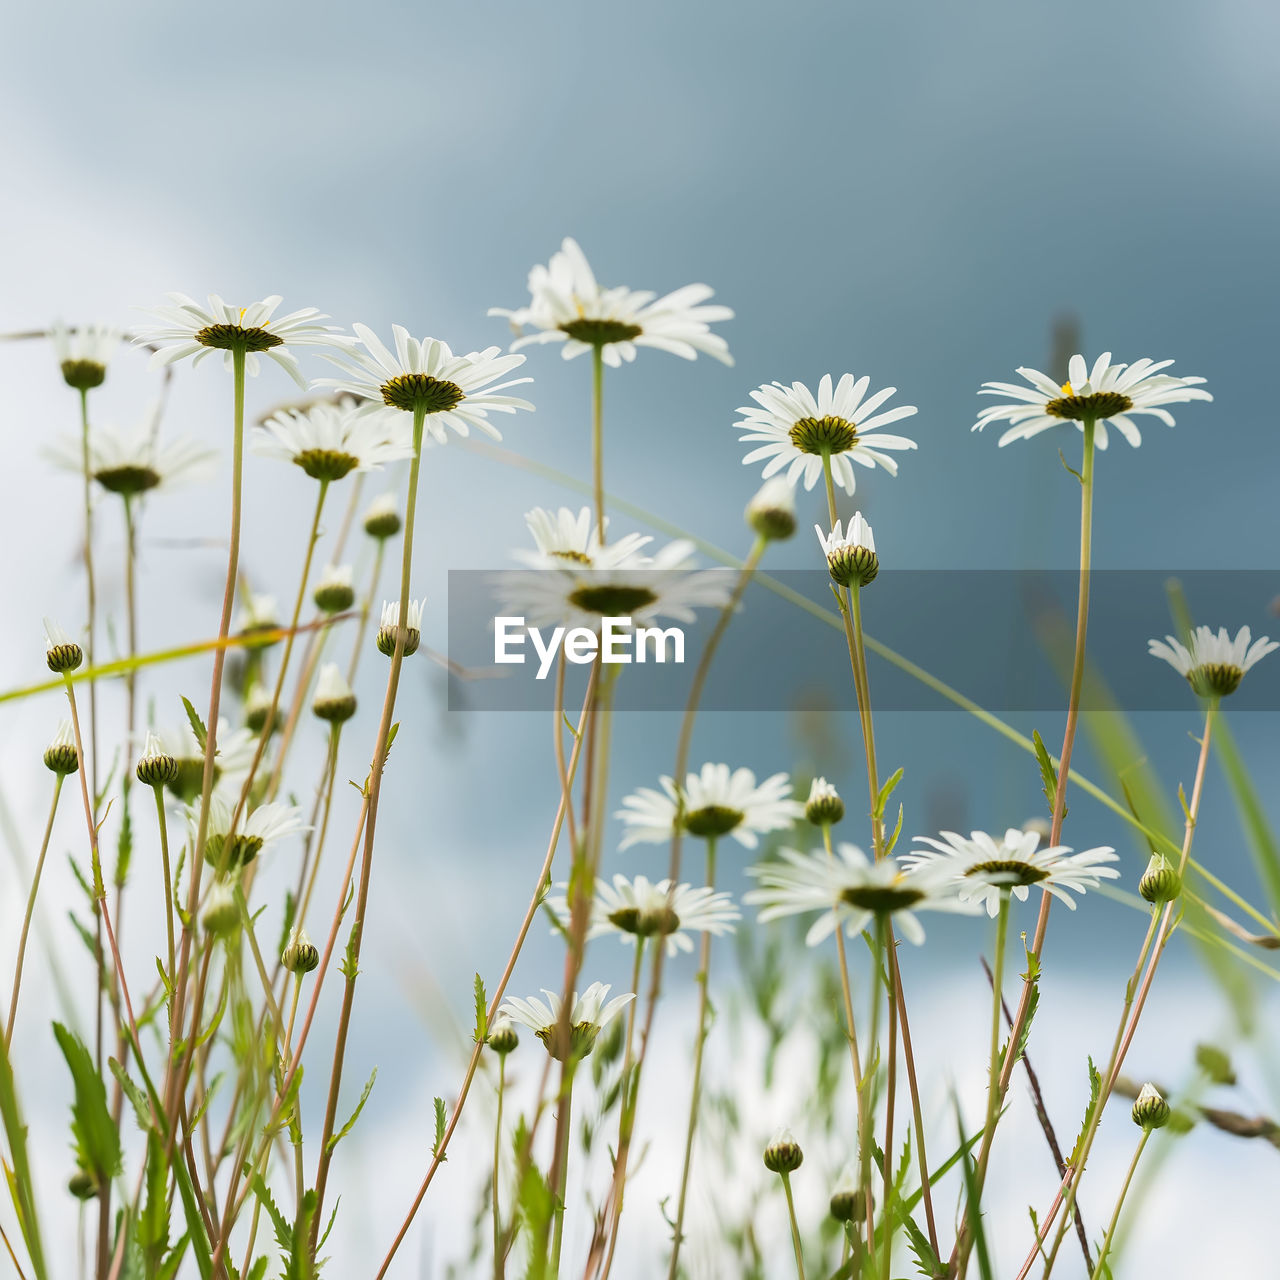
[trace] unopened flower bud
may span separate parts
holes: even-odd
[[[376,640],[377,650],[389,657],[394,655],[399,626],[400,602],[385,602],[382,607],[380,625]],[[408,606],[406,632],[403,645],[403,656],[409,656],[416,652],[420,644],[421,636],[420,630],[424,601],[409,601]]]
[[[85,1201],[96,1198],[98,1194],[98,1186],[91,1173],[79,1168],[68,1180],[67,1188],[71,1195],[80,1201]]]
[[[745,512],[747,523],[757,534],[768,540],[784,540],[793,536],[796,526],[794,486],[783,477],[774,477],[767,481],[750,501]]]
[[[835,788],[821,776],[813,780],[805,811],[806,820],[816,826],[829,826],[839,822],[845,814],[845,807]]]
[[[390,538],[400,531],[402,522],[392,495],[384,494],[371,503],[364,517],[364,529],[369,536],[381,540]]]
[[[837,1184],[830,1197],[829,1210],[831,1217],[837,1221],[845,1223],[862,1221],[865,1217],[865,1199],[862,1191],[856,1184],[851,1172],[846,1172]]]
[[[782,1130],[764,1150],[763,1159],[766,1168],[772,1172],[782,1174],[788,1174],[798,1169],[803,1162],[803,1152],[789,1130]]]
[[[1139,893],[1148,903],[1157,904],[1171,901],[1178,897],[1181,890],[1180,878],[1176,870],[1163,854],[1157,852],[1152,854],[1147,867],[1139,882]]]
[[[217,881],[209,891],[201,921],[205,931],[212,936],[224,937],[232,933],[240,924],[240,913],[232,888],[224,881]]]
[[[166,752],[162,743],[155,733],[148,731],[143,751],[138,760],[135,771],[138,781],[144,785],[153,786],[167,785],[175,781],[179,773],[179,764],[176,758]]]
[[[328,663],[321,667],[312,704],[313,713],[319,718],[334,724],[342,724],[356,713],[357,699],[336,663]]]
[[[518,1045],[519,1038],[514,1025],[508,1017],[500,1016],[494,1022],[489,1032],[486,1043],[494,1052],[503,1057],[513,1052]]]
[[[1147,1131],[1159,1129],[1169,1122],[1171,1111],[1169,1105],[1152,1084],[1146,1083],[1142,1087],[1132,1109],[1132,1117],[1135,1124]]]
[[[844,587],[865,586],[875,579],[878,573],[879,562],[876,554],[872,529],[858,512],[850,521],[847,532],[842,531],[841,522],[837,521],[830,534],[824,534],[820,526],[815,526],[832,579]]]
[[[78,770],[78,755],[69,721],[62,721],[59,725],[58,729],[43,755],[43,760],[47,768],[60,775],[64,776],[74,773]]]
[[[254,647],[267,647],[278,643],[279,637],[272,634],[278,630],[280,625],[277,612],[277,603],[275,597],[250,593],[236,621],[235,631],[242,637],[252,637],[261,636]]]
[[[261,734],[265,728],[268,736],[278,728],[278,710],[273,708],[273,697],[261,684],[254,684],[245,702],[245,726],[255,734]]]
[[[320,959],[319,951],[309,938],[305,930],[295,928],[292,933],[290,939],[281,956],[282,966],[289,972],[299,976],[313,971],[318,967]]]
[[[44,623],[46,642],[46,659],[49,670],[61,674],[73,671],[81,666],[84,657],[82,647],[75,642],[51,619],[45,618]]]
[[[313,600],[319,610],[330,614],[342,612],[350,608],[354,602],[355,596],[352,567],[348,565],[342,566],[328,565],[322,572],[313,594]]]

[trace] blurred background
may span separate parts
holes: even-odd
[[[856,505],[873,524],[883,563],[913,569],[1071,568],[1075,564],[1079,491],[1056,457],[1078,460],[1078,435],[1063,430],[999,451],[994,432],[971,436],[978,385],[1027,364],[1055,371],[1073,350],[1178,359],[1174,373],[1204,375],[1216,399],[1146,428],[1137,452],[1114,439],[1098,466],[1095,565],[1160,571],[1275,568],[1280,447],[1269,368],[1277,336],[1276,226],[1280,224],[1278,10],[1257,0],[1031,4],[657,2],[437,3],[24,6],[9,12],[0,155],[0,332],[104,320],[127,326],[170,289],[242,303],[273,293],[385,333],[394,322],[469,351],[510,337],[488,307],[522,305],[527,271],[574,235],[604,283],[661,291],[703,280],[738,314],[723,326],[736,366],[649,352],[606,379],[606,477],[610,491],[737,555],[749,545],[740,512],[760,482],[730,424],[757,384],[862,372],[919,408],[899,476],[861,472]],[[455,1092],[474,971],[496,977],[536,874],[558,794],[545,715],[447,710],[445,673],[421,660],[410,666],[380,827],[383,844],[347,1076],[353,1095],[374,1064],[382,1069],[364,1118],[334,1167],[343,1205],[332,1247],[338,1274],[371,1275],[429,1158],[431,1095]],[[41,679],[40,616],[81,619],[78,482],[51,469],[41,452],[78,419],[46,344],[0,344],[6,465],[0,471],[7,590],[0,625],[6,689]],[[1173,1148],[1120,1274],[1268,1274],[1272,1252],[1259,1223],[1280,1163],[1274,1147],[1198,1130]],[[1019,825],[1044,807],[1032,758],[960,711],[887,712],[876,722],[884,771],[905,765],[906,834]],[[531,506],[581,505],[580,490],[451,443],[424,461],[416,593],[428,596],[426,641],[444,648],[446,571],[506,567]],[[1105,1057],[1142,917],[1096,895],[1050,930],[1045,997],[1032,1048],[1062,1133],[1073,1134],[1086,1097],[1084,1053]],[[143,650],[215,634],[225,556],[225,460],[215,485],[149,502],[140,539]],[[1262,1030],[1278,1009],[1268,975],[1234,1013],[1180,938],[1130,1059],[1137,1074],[1178,1081],[1198,1040],[1236,1044],[1247,1112],[1280,1104]],[[861,793],[856,720],[811,706],[792,713],[704,715],[693,758],[831,778],[852,798]],[[981,1089],[986,991],[973,929],[944,927],[905,962],[922,1055],[970,1063],[956,1084]],[[47,791],[38,753],[63,708],[49,696],[0,705],[3,817],[20,857],[0,871],[6,937],[15,929]],[[508,450],[582,481],[588,474],[589,365],[531,349],[534,413],[502,422]],[[295,588],[314,490],[300,471],[249,460],[244,567],[253,587],[287,601]],[[72,1223],[62,1068],[46,1026],[30,1017],[15,1040],[51,1219]],[[683,1092],[654,1073],[641,1109],[654,1141],[624,1234],[636,1276],[652,1275],[666,1238],[657,1203],[672,1191]],[[438,1181],[392,1274],[435,1277],[464,1250],[483,1160],[457,1155]],[[1025,1204],[1047,1205],[1057,1180],[1028,1113],[1021,1141],[996,1154],[997,1256],[1016,1268],[1029,1241]],[[1209,778],[1197,855],[1253,902],[1265,902],[1249,841],[1218,771]],[[1185,710],[1133,715],[1134,755],[1162,779],[1167,812],[1194,768],[1197,711],[1189,694]],[[228,449],[230,381],[213,361],[176,371],[164,427]],[[677,716],[632,711],[617,723],[615,798],[670,771]],[[139,421],[161,385],[139,354],[121,352],[97,401],[101,421]],[[1115,844],[1131,888],[1147,856],[1113,814],[1076,792],[1067,826],[1074,845]],[[1275,822],[1279,753],[1274,712],[1229,721]],[[680,1081],[692,1033],[692,964],[675,965],[660,1057]],[[180,721],[179,693],[204,700],[206,663],[158,668],[143,686],[160,724]],[[1120,1109],[1097,1149],[1091,1228],[1104,1215],[1132,1141]],[[559,949],[537,925],[515,974],[513,994],[559,984]],[[120,622],[122,531],[107,503],[99,513],[104,611]],[[74,888],[59,864],[42,899],[46,945],[80,963],[62,912]],[[813,568],[819,493],[801,496],[800,536],[770,553],[768,568]],[[798,1066],[761,1091],[761,1111],[803,1129],[805,1072]],[[294,394],[274,365],[249,387],[251,417]],[[1266,631],[1280,576],[1237,616],[1199,620]],[[1063,713],[1053,706],[1007,719],[1058,749]],[[662,875],[662,851],[609,852],[605,870]],[[985,618],[948,609],[927,620],[933,634],[981,632]],[[623,984],[629,960],[599,944],[588,975]],[[1090,739],[1075,763],[1120,793]],[[298,762],[301,795],[321,764],[320,740]],[[368,661],[358,693],[375,705],[383,671]],[[353,732],[341,768],[357,777],[365,749]],[[69,849],[81,836],[67,807],[54,840]],[[1153,613],[1133,645],[1169,630],[1167,613]],[[691,1257],[697,1275],[721,1275],[711,1251]],[[949,1064],[929,1085],[944,1116]],[[355,807],[341,796],[333,830],[349,829]],[[1232,1232],[1184,1232],[1189,1216]],[[365,489],[403,488],[390,472]],[[815,1213],[828,1194],[814,1170]],[[130,963],[150,967],[143,938]]]

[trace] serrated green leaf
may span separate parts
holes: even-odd
[[[348,1135],[356,1123],[369,1096],[376,1079],[377,1071],[375,1066],[362,1091],[355,1109],[345,1124],[328,1140],[327,1151],[332,1152],[343,1138]]]
[[[873,816],[876,820],[882,818],[889,798],[892,793],[904,776],[904,769],[900,767],[883,785],[878,793],[873,811]]]
[[[72,1075],[75,1095],[72,1107],[72,1130],[77,1158],[81,1168],[93,1175],[99,1185],[104,1186],[121,1170],[123,1155],[119,1134],[110,1114],[105,1085],[94,1066],[92,1058],[84,1044],[65,1027],[55,1022],[53,1026],[55,1036]]]
[[[478,971],[474,978],[474,996],[476,1020],[473,1035],[474,1042],[478,1044],[482,1043],[486,1040],[488,1033],[488,1025],[487,1008],[488,1002],[484,983]]]
[[[1067,1165],[1076,1166],[1083,1149],[1085,1138],[1098,1104],[1102,1082],[1101,1076],[1091,1056],[1088,1059],[1089,1097],[1080,1131],[1067,1159]]]
[[[208,737],[206,727],[190,701],[184,695],[181,699],[189,722],[201,753],[206,752]]]
[[[0,1117],[6,1133],[12,1165],[5,1161],[4,1170],[6,1179],[36,1280],[47,1280],[48,1273],[44,1257],[27,1146],[27,1130],[19,1104],[5,1037],[0,1034]]]
[[[440,1097],[435,1097],[434,1102],[435,1126],[435,1137],[433,1145],[433,1157],[443,1160],[448,1157],[441,1155],[441,1148],[443,1143],[447,1125],[447,1108],[444,1099]]]

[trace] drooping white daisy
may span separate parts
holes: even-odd
[[[961,899],[953,886],[954,877],[947,871],[909,869],[901,859],[891,856],[872,862],[857,845],[837,843],[832,857],[822,848],[806,854],[790,848],[781,848],[779,859],[747,868],[760,885],[743,896],[744,904],[761,906],[760,923],[795,915],[819,914],[806,936],[806,944],[814,947],[834,933],[839,921],[849,936],[856,936],[878,919],[892,924],[900,935],[917,946],[923,943],[926,934],[915,914],[922,911],[974,914],[977,906]]]
[[[712,838],[729,835],[748,850],[758,847],[758,835],[787,828],[803,815],[804,805],[790,798],[791,783],[786,772],[779,772],[757,783],[754,772],[746,768],[731,770],[727,764],[706,763],[699,773],[689,773],[685,780],[682,828],[697,837]],[[664,775],[660,780],[661,791],[642,787],[622,800],[623,808],[615,814],[627,828],[619,849],[641,843],[666,843],[671,840],[681,808],[673,778]]]
[[[402,523],[395,496],[388,493],[380,495],[371,502],[364,515],[363,524],[366,533],[375,539],[382,540],[392,537],[400,530]]]
[[[255,593],[250,591],[243,600],[238,614],[233,625],[233,631],[240,635],[274,631],[280,627],[277,598],[272,595]]]
[[[303,411],[291,409],[276,413],[255,429],[253,449],[260,455],[293,462],[312,478],[324,482],[337,481],[352,472],[362,472],[381,467],[384,463],[413,457],[412,439],[401,415],[382,414],[366,415],[350,404],[337,405],[321,401]]]
[[[185,803],[190,803],[201,795],[203,781],[204,753],[189,722],[184,721],[176,728],[154,733],[149,730],[143,752],[150,751],[153,738],[157,740],[163,754],[173,757],[177,764],[176,776],[165,780],[171,793]],[[251,766],[257,743],[257,736],[245,728],[233,729],[226,718],[220,716],[216,736],[214,767],[214,786],[236,799]]]
[[[300,809],[284,803],[274,802],[263,804],[246,814],[242,811],[232,834],[232,820],[236,805],[224,794],[216,790],[211,794],[204,857],[210,865],[226,870],[233,871],[244,867],[273,845],[286,838],[310,830]],[[198,831],[200,807],[198,803],[190,807],[187,817],[193,844]]]
[[[530,303],[518,309],[490,308],[488,315],[506,317],[518,334],[527,326],[536,331],[518,338],[512,347],[563,341],[562,355],[567,360],[599,346],[604,362],[613,367],[635,360],[637,347],[651,347],[692,360],[701,352],[731,366],[733,362],[724,339],[711,331],[710,324],[731,319],[733,311],[721,305],[704,305],[714,292],[704,284],[691,284],[659,298],[653,292],[601,287],[577,242],[567,237],[546,266],[534,265],[528,279]]]
[[[809,796],[805,806],[805,817],[811,824],[819,826],[830,826],[842,820],[845,813],[845,806],[834,785],[830,783],[822,776],[813,779]]]
[[[319,323],[327,317],[315,308],[304,308],[275,319],[271,318],[283,299],[277,294],[243,308],[229,306],[218,295],[209,295],[206,306],[180,293],[169,293],[171,306],[145,309],[158,323],[140,327],[134,335],[134,343],[159,347],[151,359],[152,367],[169,365],[193,355],[197,364],[213,351],[223,351],[229,368],[234,350],[246,352],[245,371],[252,376],[259,371],[258,353],[264,354],[283,368],[304,390],[307,385],[290,348],[305,346],[327,348],[348,346],[352,340],[341,335],[335,327]]]
[[[376,637],[376,648],[387,657],[393,656],[399,627],[400,600],[382,603],[379,630]],[[423,599],[408,601],[403,656],[410,656],[418,650],[421,639],[421,625],[425,603]]]
[[[668,878],[652,884],[644,875],[632,879],[616,873],[611,884],[601,880],[597,881],[595,898],[592,903],[588,940],[607,934],[618,934],[623,941],[634,943],[636,938],[663,937],[669,955],[694,950],[690,932],[703,932],[718,936],[733,932],[735,922],[741,918],[730,893],[679,883],[672,892],[672,883]],[[559,894],[548,899],[546,905],[566,929],[571,918],[566,886],[561,884]]]
[[[569,1051],[575,1059],[589,1055],[600,1032],[623,1008],[635,998],[634,994],[621,995],[605,1003],[611,985],[595,982],[582,995],[574,994],[569,1014]],[[566,1056],[556,1034],[560,1020],[562,1005],[560,995],[544,988],[543,993],[548,999],[507,997],[500,1010],[514,1021],[529,1027],[542,1042],[553,1058],[563,1061]]]
[[[1040,847],[1039,833],[1009,828],[1001,840],[976,830],[967,839],[953,832],[941,832],[941,840],[916,836],[915,843],[930,846],[905,852],[901,861],[914,871],[948,875],[962,900],[984,903],[989,916],[996,917],[1002,899],[1010,895],[1025,902],[1033,885],[1053,894],[1073,910],[1076,904],[1068,890],[1080,894],[1097,887],[1102,879],[1118,879],[1119,871],[1105,864],[1118,860],[1112,847],[1100,847],[1075,853],[1067,846]]]
[[[664,616],[690,624],[696,620],[696,608],[723,606],[729,600],[735,575],[729,570],[697,569],[693,543],[682,539],[669,543],[651,557],[641,550],[651,539],[633,534],[601,546],[591,524],[591,511],[585,508],[576,516],[563,507],[556,516],[539,510],[526,517],[539,547],[537,553],[515,553],[534,570],[500,574],[496,580],[504,612],[524,617],[528,625],[601,628],[603,618],[629,618],[635,625],[646,625]]]
[[[354,715],[357,705],[356,698],[348,682],[336,663],[326,663],[321,666],[312,702],[312,710],[316,716],[333,724],[343,723]]]
[[[105,324],[93,324],[70,329],[59,319],[50,328],[49,335],[64,381],[74,389],[85,391],[101,385],[105,378],[108,364],[121,339],[120,330]]]
[[[1196,693],[1202,696],[1225,696],[1234,692],[1249,669],[1280,645],[1264,636],[1252,642],[1249,626],[1242,627],[1233,640],[1224,626],[1216,634],[1207,626],[1200,625],[1189,637],[1187,646],[1171,635],[1163,641],[1149,640],[1149,655],[1165,660],[1187,679]]]
[[[1108,446],[1107,423],[1113,424],[1131,446],[1138,447],[1142,441],[1134,416],[1150,414],[1172,428],[1174,419],[1163,406],[1195,400],[1212,400],[1211,394],[1198,388],[1206,379],[1198,377],[1178,377],[1161,373],[1173,360],[1154,361],[1145,358],[1130,364],[1111,365],[1111,352],[1104,352],[1090,368],[1079,353],[1070,359],[1068,381],[1060,386],[1041,371],[1022,366],[1016,370],[1031,386],[994,382],[985,383],[978,394],[1003,397],[1006,402],[983,409],[972,430],[981,430],[990,423],[1004,420],[1012,424],[998,440],[1001,447],[1012,441],[1027,438],[1065,422],[1073,422],[1082,431],[1084,419],[1096,421],[1095,442],[1101,451]]]
[[[107,425],[91,427],[88,441],[88,462],[90,475],[107,491],[129,497],[203,479],[209,474],[215,453],[187,436],[163,442],[157,438],[155,416],[152,412],[143,423],[128,431]],[[63,437],[46,455],[61,469],[81,474],[84,466],[83,446],[79,438]]]
[[[536,551],[517,549],[511,554],[531,569],[562,569],[568,566],[607,568],[626,563],[643,547],[652,542],[652,537],[631,532],[613,543],[601,544],[598,525],[589,506],[583,506],[578,512],[563,506],[554,511],[536,507],[525,515],[525,522],[536,544]],[[606,516],[605,527],[607,532],[609,521]]]
[[[367,402],[360,412],[380,414],[380,405],[411,413],[420,408],[426,413],[424,428],[438,443],[446,442],[446,427],[465,437],[473,427],[498,440],[502,436],[488,420],[488,413],[511,413],[535,408],[528,400],[498,393],[533,380],[526,377],[493,384],[496,380],[525,362],[525,356],[501,355],[498,346],[456,356],[445,342],[432,338],[415,339],[400,325],[393,326],[395,349],[394,355],[366,325],[352,326],[364,350],[354,348],[326,358],[343,370],[344,378],[319,380],[315,385],[331,387]]]
[[[842,529],[841,521],[837,521],[829,534],[823,532],[821,526],[814,526],[827,563],[830,575],[838,584],[847,587],[868,585],[878,574],[879,561],[875,549],[873,531],[860,512],[856,512],[849,522],[847,531]]]
[[[916,449],[914,440],[880,432],[881,428],[918,412],[913,405],[877,412],[897,390],[891,386],[866,397],[871,379],[845,373],[834,387],[831,375],[823,375],[816,398],[806,385],[796,382],[788,386],[778,382],[763,385],[750,393],[756,404],[738,409],[744,418],[733,425],[743,431],[741,442],[763,442],[743,458],[744,466],[768,458],[762,473],[766,479],[782,471],[794,485],[803,477],[805,490],[812,490],[823,475],[823,458],[830,457],[833,481],[852,496],[856,483],[852,462],[871,468],[881,466],[891,475],[897,474],[897,462],[886,452]]]

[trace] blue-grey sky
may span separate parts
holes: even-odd
[[[1140,451],[1116,442],[1099,464],[1096,564],[1155,569],[1275,566],[1280,436],[1274,428],[1280,89],[1273,66],[1280,14],[1261,0],[966,4],[731,0],[605,5],[586,0],[183,6],[158,3],[25,5],[8,14],[0,139],[0,331],[130,314],[171,289],[248,301],[269,293],[386,331],[394,321],[468,349],[508,338],[487,307],[520,305],[528,269],[573,234],[604,281],[660,291],[705,280],[738,317],[724,326],[736,367],[649,353],[607,379],[607,479],[614,492],[734,551],[746,545],[740,510],[759,482],[730,423],[757,383],[864,371],[921,410],[903,429],[920,443],[895,478],[862,472],[858,494],[886,563],[928,569],[1073,565],[1078,491],[1055,457],[1079,448],[1069,431],[999,450],[993,433],[970,435],[979,383],[1049,359],[1055,317],[1075,316],[1086,353],[1177,358],[1176,372],[1205,375],[1216,400],[1146,429]],[[405,731],[389,779],[384,828],[398,885],[374,885],[375,938],[352,1078],[383,1060],[385,1095],[417,1087],[417,1063],[431,1062],[440,1091],[453,1079],[397,971],[431,972],[450,1005],[464,1007],[471,970],[494,963],[525,901],[556,795],[545,718],[446,716],[437,677],[421,663],[405,685]],[[74,416],[45,351],[0,347],[10,465],[0,475],[0,506],[15,584],[0,626],[7,668],[37,678],[39,615],[77,609],[75,485],[50,476],[37,451]],[[1030,817],[1040,800],[1028,758],[956,712],[881,717],[881,758],[908,767],[901,794],[920,831],[936,819],[995,828]],[[503,566],[532,505],[579,504],[578,495],[452,447],[431,452],[424,470],[419,589],[432,599],[427,632],[442,644],[446,568]],[[144,646],[210,633],[216,623],[224,516],[215,497],[156,501],[143,533]],[[511,450],[585,477],[589,368],[535,348],[528,365],[537,414],[502,422]],[[311,488],[259,458],[248,476],[247,563],[258,587],[287,598],[296,578]],[[812,758],[785,718],[724,715],[700,724],[694,754],[758,770],[808,766],[859,787],[852,722],[839,759]],[[613,778],[618,795],[669,770],[675,718],[656,714],[622,720]],[[220,371],[209,364],[177,378],[168,423],[225,447],[229,393]],[[1148,751],[1170,786],[1193,767],[1188,713],[1140,717]],[[126,355],[102,396],[104,415],[128,422],[152,391],[139,359]],[[1251,895],[1255,887],[1226,796],[1213,778],[1205,802],[1224,832],[1216,853]],[[1262,780],[1280,769],[1272,718],[1246,717],[1236,729]],[[201,700],[207,675],[195,666],[156,677],[160,719],[175,720],[177,691]],[[1081,797],[1071,815],[1077,842],[1125,843],[1114,821]],[[559,972],[552,944],[536,936],[516,984],[534,990]],[[802,533],[774,563],[811,567],[817,495],[802,500]],[[1133,916],[1099,904],[1095,930],[1128,955]],[[291,393],[271,370],[250,388],[253,413]],[[1062,713],[1010,718],[1056,745]],[[14,711],[12,724],[43,734],[49,707]],[[1204,620],[1266,629],[1267,599],[1247,617]],[[373,702],[382,672],[367,664],[361,694]],[[974,628],[982,619],[946,617],[937,626]],[[176,537],[203,540],[202,550],[175,552]]]

